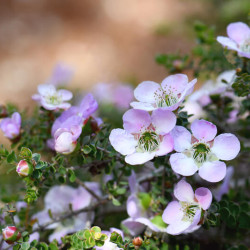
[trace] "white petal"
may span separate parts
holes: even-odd
[[[139,165],[147,162],[151,160],[155,157],[155,152],[146,152],[142,153],[138,152],[135,152],[135,153],[128,155],[125,157],[125,160],[128,164],[133,165]]]
[[[134,95],[137,100],[141,102],[151,103],[155,103],[155,92],[157,92],[161,93],[161,88],[159,84],[152,81],[144,81],[138,85],[134,91]]]
[[[182,153],[175,153],[170,156],[170,163],[173,170],[175,172],[181,175],[186,176],[190,176],[194,174],[198,169],[193,159],[194,158],[189,158],[185,155]]]
[[[211,150],[219,159],[224,160],[231,160],[235,158],[238,154],[240,150],[240,143],[237,137],[234,135],[230,133],[225,133],[218,136],[214,139],[213,148],[212,146]]]
[[[148,111],[152,111],[156,109],[151,103],[139,102],[131,102],[130,105],[132,107],[135,109],[138,109]]]
[[[177,199],[181,201],[188,202],[193,202],[194,200],[194,193],[192,188],[191,185],[184,180],[183,179],[177,183],[174,189],[174,194]]]
[[[134,136],[130,134],[126,131],[122,129],[113,129],[110,134],[109,139],[111,144],[115,149],[117,151],[123,155],[132,154],[134,151],[135,153],[135,148],[137,144],[137,142],[134,138]]]

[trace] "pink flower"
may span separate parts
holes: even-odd
[[[109,137],[111,144],[115,149],[117,151],[123,155],[126,155],[125,160],[127,163],[133,165],[142,164],[153,159],[155,157],[165,155],[173,150],[173,139],[169,133],[174,127],[176,123],[176,117],[171,111],[163,110],[158,109],[153,111],[151,117],[146,111],[142,110],[130,109],[124,114],[123,119],[123,125],[124,129],[113,129]]]
[[[174,139],[174,149],[178,152],[171,155],[170,162],[172,169],[177,173],[184,176],[190,176],[194,174],[198,171],[200,177],[210,182],[217,182],[222,180],[226,174],[226,164],[220,160],[226,161],[234,159],[240,151],[240,143],[236,136],[230,133],[226,133],[216,136],[217,132],[217,128],[213,123],[203,120],[195,120],[191,125],[192,134],[185,128],[181,126],[176,126],[172,133],[171,133]]]
[[[87,94],[83,99],[79,106],[73,106],[68,109],[61,114],[55,121],[52,127],[51,134],[53,138],[47,141],[48,147],[55,150],[60,153],[67,154],[73,152],[77,144],[77,140],[81,134],[83,125],[89,117],[97,110],[98,106],[97,102],[91,94]]]
[[[1,121],[0,126],[0,127],[4,134],[7,138],[12,139],[16,138],[20,133],[21,123],[21,117],[19,113],[17,112],[16,112],[12,114],[11,118],[5,118]]]
[[[197,224],[200,222],[202,210],[206,210],[210,207],[212,200],[212,194],[209,189],[203,187],[196,189],[195,194],[190,184],[189,184],[184,180],[180,180],[182,181],[178,182],[174,189],[174,195],[178,201],[173,201],[169,203],[163,213],[162,218],[164,222],[168,224],[168,226],[166,230],[168,234],[174,235],[178,235],[184,233],[188,233],[192,232],[196,230],[201,226]]]
[[[151,230],[155,232],[165,232],[165,228],[162,228],[162,226],[154,223],[155,219],[149,208],[150,206],[149,202],[145,208],[145,201],[143,205],[142,198],[140,200],[140,192],[141,192],[145,191],[143,189],[137,182],[135,173],[132,170],[132,174],[129,178],[129,185],[131,193],[127,200],[127,212],[129,216],[130,217],[122,221],[122,224],[128,229],[129,233],[133,236],[137,236],[141,234],[146,228],[147,227]],[[157,221],[159,222],[159,217]],[[146,198],[150,198],[150,196]],[[160,216],[155,216],[158,217]]]
[[[18,164],[16,168],[16,171],[20,177],[26,177],[30,175],[33,171],[33,169],[32,165],[25,160],[21,160]]]
[[[51,84],[43,84],[38,86],[38,94],[32,95],[32,99],[40,103],[41,106],[48,110],[65,109],[71,108],[69,107],[72,105],[66,102],[73,98],[72,97],[72,93],[70,91],[61,89],[60,90],[56,90],[55,86]]]
[[[194,86],[197,81],[196,79],[192,80],[189,84],[187,75],[183,74],[174,74],[176,75],[171,75],[166,78],[162,81],[161,85],[152,81],[145,81],[139,84],[134,91],[134,97],[140,102],[131,102],[131,106],[136,109],[140,109],[150,111],[155,110],[159,108],[172,111],[178,108],[179,105],[183,102],[184,98],[192,92]]]
[[[99,83],[95,86],[94,90],[94,94],[101,103],[111,104],[121,110],[128,109],[130,105],[130,103],[133,99],[133,89],[130,85],[126,84],[117,84],[103,83]]]
[[[70,212],[89,207],[96,202],[96,199],[86,190],[82,187],[75,188],[65,185],[60,186],[53,186],[48,192],[45,196],[44,200],[45,206],[44,210],[41,211],[31,217],[38,220],[39,225],[44,225],[52,221],[52,220],[49,214],[49,209],[53,216],[61,216]],[[50,224],[46,229],[54,229],[54,231],[49,237],[50,242],[55,239],[61,243],[61,238],[68,234],[70,234],[83,229],[89,227],[94,219],[94,211],[89,212],[84,212],[60,222]],[[86,186],[98,195],[102,195],[101,194],[99,183],[91,182],[85,182]],[[36,228],[39,226],[35,223],[34,228]]]
[[[232,23],[227,26],[227,33],[228,37],[219,36],[217,37],[217,41],[230,50],[233,50],[237,51],[239,56],[242,57],[250,58],[250,29],[248,25],[244,23],[240,22],[234,22],[236,23]]]
[[[55,86],[63,86],[65,85],[71,80],[73,73],[72,69],[68,66],[61,63],[60,63],[56,65],[49,80],[48,79],[47,84],[53,84]]]
[[[6,228],[2,229],[3,238],[8,244],[12,244],[17,241],[21,238],[21,233],[19,232],[18,231],[16,227],[14,226],[7,226]]]

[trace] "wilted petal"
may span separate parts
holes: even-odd
[[[155,103],[155,92],[159,92],[160,93],[162,92],[161,88],[159,84],[152,81],[144,81],[138,85],[134,91],[134,95],[137,100],[141,102],[151,103]]]
[[[194,158],[189,158],[185,155],[182,153],[175,153],[170,156],[170,163],[173,170],[175,172],[181,175],[186,176],[190,176],[194,174],[198,169],[193,159]]]
[[[109,137],[110,142],[114,149],[123,155],[132,154],[134,151],[135,153],[135,147],[137,146],[137,142],[134,138],[134,136],[130,134],[126,131],[122,129],[113,129]]]
[[[212,151],[219,159],[224,160],[231,160],[235,158],[238,154],[240,150],[240,143],[237,137],[234,135],[230,133],[225,133],[218,136],[214,139],[213,147],[211,149]]]
[[[157,133],[162,135],[168,133],[173,129],[176,124],[176,117],[174,113],[170,111],[161,109],[157,109],[152,112],[152,117],[151,115],[152,120],[152,124],[153,124],[156,130],[156,134]]]
[[[175,126],[175,127],[171,132],[171,134],[174,140],[174,149],[178,152],[182,152],[191,147],[191,134],[185,127],[179,126]]]
[[[155,157],[155,152],[145,152],[141,153],[139,152],[135,152],[135,153],[128,155],[125,157],[125,160],[128,164],[133,165],[139,165],[147,162],[151,160]]]
[[[175,221],[178,221],[182,219],[183,215],[184,215],[182,209],[181,211],[181,206],[178,201],[173,201],[169,203],[168,204],[164,211],[163,210],[162,218],[165,223],[170,224],[175,223]]]
[[[189,202],[193,202],[194,200],[194,193],[192,188],[191,185],[184,180],[183,179],[177,183],[174,189],[174,196],[180,201]]]
[[[80,114],[81,112],[82,117],[86,119],[87,118],[91,115],[96,111],[98,107],[98,103],[97,102],[91,93],[90,93],[86,95],[81,102],[79,110]]]
[[[162,141],[159,146],[158,150],[155,152],[156,156],[162,156],[168,154],[168,153],[173,151],[174,147],[174,142],[172,136],[169,134],[165,134],[162,140]]]
[[[147,111],[142,110],[130,109],[123,115],[123,126],[125,130],[131,133],[136,133],[140,132],[141,129],[146,128],[151,124],[151,118]]]
[[[195,197],[198,201],[198,202],[204,210],[208,209],[210,207],[212,200],[212,194],[210,190],[206,188],[202,187],[197,189],[196,189],[195,193]]]
[[[217,133],[217,127],[212,123],[205,120],[195,120],[191,125],[191,130],[195,138],[196,138],[199,140],[201,140],[207,142],[213,140]]]
[[[250,35],[250,29],[247,24],[240,22],[234,22],[236,23],[232,23],[227,26],[227,32],[228,36],[238,44],[240,44],[244,42],[245,40],[249,39]]]
[[[226,165],[224,162],[218,161],[214,161],[212,162],[206,162],[200,167],[199,172],[200,177],[210,182],[218,182],[222,180],[225,177],[226,173]]]

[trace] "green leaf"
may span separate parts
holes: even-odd
[[[82,151],[85,153],[83,154],[88,154],[93,150],[87,145],[85,145],[82,149]]]
[[[118,188],[115,190],[117,195],[121,195],[125,193],[126,193],[126,188]]]
[[[23,147],[22,147],[20,152],[19,155],[21,158],[26,159],[31,159],[32,157],[32,152],[29,148]]]
[[[91,228],[91,230],[97,233],[101,233],[101,228],[97,226],[95,226]]]
[[[49,249],[50,250],[58,250],[58,248],[56,244],[52,242],[51,244],[50,242]]]
[[[10,163],[17,162],[17,159],[14,151],[12,151],[7,157],[7,162]]]
[[[26,242],[25,242],[21,244],[21,249],[24,250],[28,250],[30,246],[30,243]]]
[[[144,209],[148,209],[150,205],[151,201],[151,197],[148,193],[142,192],[141,191],[138,195],[141,203]]]
[[[245,212],[241,212],[239,216],[239,226],[240,228],[249,229],[250,227],[250,216],[246,213]]]
[[[33,153],[35,154],[32,154],[32,159],[33,159],[38,163],[40,161],[41,155],[37,153]]]
[[[151,220],[152,223],[161,228],[166,228],[167,227],[167,223],[166,225],[162,219],[162,216],[158,215],[153,218]]]
[[[76,178],[75,173],[72,169],[68,169],[68,174],[70,182],[75,182]]]
[[[113,205],[118,206],[122,205],[121,204],[120,201],[114,198],[112,200]]]
[[[230,215],[230,213],[228,209],[224,207],[220,210],[221,218],[221,219],[226,221],[228,219]]]

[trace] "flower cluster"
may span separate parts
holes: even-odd
[[[90,116],[97,110],[98,106],[97,102],[91,94],[89,94],[84,97],[79,106],[73,106],[68,109],[61,114],[55,121],[52,127],[51,134],[53,139],[48,140],[48,146],[52,149],[56,150],[56,151],[64,154],[68,154],[74,151],[76,146],[76,142],[82,132],[82,128],[87,121]]]

